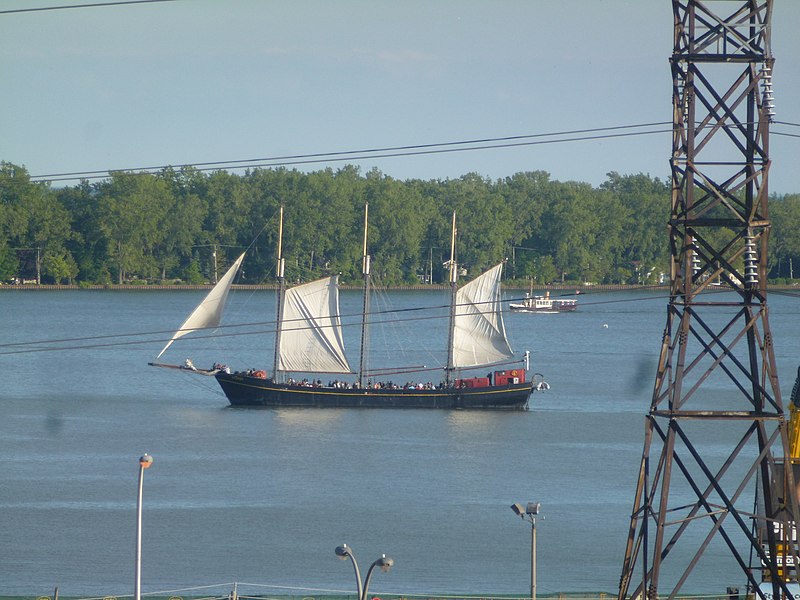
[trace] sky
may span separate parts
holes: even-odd
[[[670,0],[176,0],[167,2],[0,14],[0,159],[26,167],[32,176],[71,172],[102,171],[435,144],[671,121],[672,8]],[[609,171],[669,179],[670,134],[658,134],[386,158],[317,162],[288,166],[306,171],[357,164],[363,174],[374,168],[396,179],[449,179],[473,172],[494,180],[526,171],[545,170],[556,180],[601,184]],[[776,120],[800,124],[800,0],[775,0],[772,37]],[[800,138],[775,135],[779,131],[800,136],[800,127],[772,126],[770,192],[800,193]],[[0,0],[0,10],[89,3],[96,0]]]

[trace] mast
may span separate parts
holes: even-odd
[[[362,320],[361,335],[360,358],[358,376],[357,380],[359,388],[363,388],[363,380],[366,369],[366,360],[368,341],[368,327],[367,316],[369,311],[370,289],[370,257],[367,253],[368,210],[368,203],[365,204],[364,228],[362,260],[362,272],[364,281],[363,292]]]
[[[285,262],[282,253],[283,213],[285,208],[281,204],[279,215],[279,224],[276,273],[278,281],[277,310],[276,321],[276,331],[273,370],[273,379],[276,383],[280,381],[278,372],[280,345],[282,329],[283,311],[283,306],[286,288],[285,283]]]
[[[450,385],[455,368],[454,363],[454,342],[456,310],[457,283],[458,275],[455,257],[456,221],[456,214],[454,210],[452,218],[451,249],[451,253],[449,262],[451,295],[450,306],[450,313],[447,355],[447,364],[445,372],[445,380],[447,385]]]

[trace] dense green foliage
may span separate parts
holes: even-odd
[[[274,275],[279,206],[285,205],[284,246],[289,281],[304,280],[326,273],[341,273],[344,283],[359,280],[364,204],[369,202],[369,252],[373,258],[373,273],[386,286],[445,280],[442,263],[449,259],[451,214],[456,211],[458,228],[457,261],[471,274],[508,257],[508,277],[518,280],[653,284],[668,265],[667,219],[671,192],[667,183],[644,174],[621,175],[613,171],[598,189],[586,183],[552,181],[545,171],[526,172],[492,182],[473,173],[457,179],[397,181],[375,169],[363,176],[355,167],[304,173],[294,170],[257,170],[241,175],[220,171],[206,174],[190,168],[167,169],[157,174],[116,172],[98,183],[83,182],[62,188],[31,182],[25,168],[0,162],[0,280],[35,279],[38,261],[43,283],[205,282],[215,278],[215,262],[219,274],[245,249],[253,245],[244,265],[245,282],[267,283]],[[800,266],[800,195],[772,198],[771,276],[787,278],[792,258]]]

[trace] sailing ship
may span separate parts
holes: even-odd
[[[544,296],[526,293],[525,298],[520,302],[513,302],[509,304],[510,311],[517,312],[552,314],[575,311],[577,308],[577,300],[573,299],[554,299],[550,297],[549,291],[546,291]]]
[[[278,287],[275,351],[271,374],[264,369],[237,371],[218,365],[211,369],[197,369],[188,359],[185,365],[148,364],[187,370],[215,377],[232,406],[300,407],[364,407],[464,409],[526,409],[532,389],[547,389],[539,374],[537,381],[528,379],[529,353],[525,351],[523,360],[517,360],[508,342],[502,316],[500,285],[503,263],[498,264],[461,288],[457,286],[458,268],[455,259],[455,216],[454,212],[449,266],[451,294],[447,362],[441,384],[396,385],[372,380],[391,374],[388,370],[369,372],[366,367],[370,287],[370,257],[367,253],[368,205],[365,212],[362,270],[364,280],[360,361],[358,371],[352,371],[345,352],[339,309],[337,275],[288,288],[285,284],[285,260],[282,255],[283,207],[280,212],[277,267]],[[219,325],[223,307],[235,275],[243,259],[242,254],[166,345],[158,357],[179,337],[190,332]],[[461,370],[488,367],[496,369],[481,377],[463,377]],[[334,374],[355,376],[355,380],[347,383],[338,380],[324,384],[318,377],[323,374],[327,378]],[[291,375],[313,377],[296,380]],[[393,373],[413,372],[402,368]]]

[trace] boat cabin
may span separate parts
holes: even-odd
[[[505,370],[492,372],[491,377],[478,377],[457,379],[454,384],[458,388],[478,388],[492,386],[492,380],[496,386],[525,383],[525,369],[515,369],[513,370]]]

